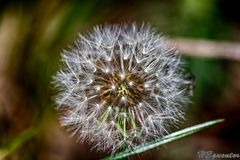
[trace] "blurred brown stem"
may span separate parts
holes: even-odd
[[[169,42],[175,46],[177,47],[177,48],[182,54],[195,57],[203,57],[218,58],[222,58],[231,60],[235,60],[240,61],[240,43],[220,42],[211,41],[207,40],[198,40],[179,38],[172,38],[174,39],[169,39]]]

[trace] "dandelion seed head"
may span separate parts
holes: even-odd
[[[79,35],[74,44],[69,50],[65,50],[62,55],[63,66],[54,78],[55,85],[60,90],[56,98],[57,108],[62,114],[61,119],[62,126],[67,127],[69,131],[81,141],[86,141],[92,144],[97,150],[102,151],[115,152],[122,149],[131,148],[167,134],[170,128],[180,122],[184,116],[184,106],[189,102],[185,84],[187,80],[183,78],[183,69],[181,60],[175,49],[169,46],[164,38],[156,33],[154,29],[146,24],[139,27],[135,24],[130,25],[111,25],[97,26],[86,36]]]

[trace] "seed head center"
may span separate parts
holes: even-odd
[[[129,94],[130,94],[129,91],[129,86],[128,86],[125,84],[120,84],[120,85],[117,90],[117,95],[120,96],[125,96]]]
[[[145,89],[144,84],[145,79],[141,76],[130,72],[126,72],[122,74],[118,72],[103,72],[99,69],[95,74],[96,74],[96,76],[93,82],[94,86],[100,86],[99,88],[95,87],[96,93],[99,95],[95,97],[97,98],[92,99],[92,101],[103,101],[105,106],[111,106],[128,107],[132,107],[138,105],[142,100],[146,100],[149,96],[149,92]]]

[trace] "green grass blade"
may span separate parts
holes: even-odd
[[[200,124],[175,132],[165,136],[152,142],[147,143],[143,145],[136,147],[131,150],[127,150],[119,153],[116,153],[115,155],[107,157],[101,160],[113,160],[122,159],[130,156],[133,155],[144,152],[151,149],[155,148],[159,146],[170,142],[187,136],[200,131],[211,126],[224,121],[224,119],[218,119],[216,120],[210,121]]]
[[[9,155],[19,147],[25,143],[29,140],[34,136],[36,135],[37,131],[31,128],[32,129],[29,129],[19,134],[13,141],[1,148],[0,149],[0,160],[4,159],[5,158]]]

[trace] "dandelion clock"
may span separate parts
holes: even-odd
[[[170,46],[162,36],[156,33],[155,29],[147,25],[138,26],[134,24],[130,25],[111,25],[97,26],[85,36],[81,35],[76,39],[74,44],[68,49],[63,51],[62,56],[63,65],[54,78],[54,83],[59,91],[56,97],[57,110],[61,113],[60,122],[78,141],[90,143],[96,150],[114,153],[117,151],[131,148],[145,143],[165,135],[184,118],[184,108],[188,102],[188,95],[187,88],[188,80],[184,79],[183,72],[182,62],[175,49]]]

